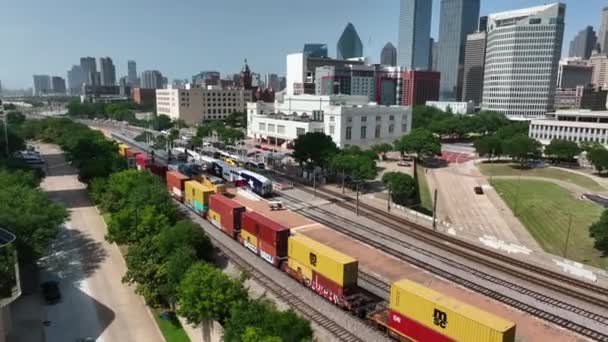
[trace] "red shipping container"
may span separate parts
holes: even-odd
[[[243,228],[252,234],[253,234],[261,241],[265,242],[268,246],[272,246],[273,255],[280,258],[284,258],[287,256],[288,240],[290,233],[290,229],[256,212],[247,212],[243,218]]]
[[[137,156],[140,152],[135,151],[131,148],[127,148],[126,153],[126,157],[129,158],[133,158]]]
[[[278,267],[283,260],[286,260],[286,257],[279,255],[276,247],[261,239],[258,241],[259,245],[259,255],[265,260],[277,267]]]
[[[136,159],[136,164],[138,169],[140,170],[144,170],[151,162],[151,160],[148,155],[144,153],[139,153],[141,154],[137,154]]]
[[[154,164],[150,164],[145,168],[148,170],[153,174],[163,179],[165,179],[168,168],[167,167],[163,165]]]
[[[344,298],[344,288],[329,279],[318,273],[312,270],[312,278],[310,286],[314,291],[331,302],[341,307],[346,307],[346,302]]]
[[[393,310],[389,310],[388,313],[387,322],[389,327],[398,333],[410,339],[417,341],[449,342],[454,342],[456,341],[437,332],[432,329]]]
[[[209,197],[209,208],[210,212],[209,215],[211,223],[225,232],[225,233],[234,238],[241,228],[241,218],[246,210],[244,206],[228,198],[221,194],[214,194]],[[219,215],[219,220],[215,219]]]
[[[176,171],[170,171],[166,173],[166,177],[167,189],[172,195],[172,196],[181,202],[183,202],[184,196],[185,181],[191,180],[189,178]]]

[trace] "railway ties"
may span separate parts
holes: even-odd
[[[300,214],[314,221],[318,222],[355,239],[361,241],[381,251],[385,252],[411,264],[421,268],[469,289],[475,292],[480,293],[512,307],[559,326],[578,333],[584,336],[600,341],[608,341],[608,334],[602,331],[608,331],[605,327],[599,331],[589,328],[523,302],[488,288],[475,283],[423,261],[386,246],[382,243],[370,239],[360,234],[344,228],[335,222],[303,210],[297,210]],[[563,302],[498,278],[486,274],[490,282],[513,289],[518,289],[526,293],[533,294],[536,299],[542,300],[548,304],[580,315],[603,325],[608,325],[608,318]],[[349,221],[348,225],[356,226],[360,229],[372,234],[394,242],[394,237],[385,236],[381,233],[355,222]],[[360,272],[359,276],[364,281],[371,285],[379,288],[383,287],[378,279],[374,280],[371,275]],[[296,203],[300,200],[283,194],[281,195],[291,202]],[[311,210],[320,211],[335,217],[335,213],[330,213],[317,207]],[[415,247],[399,240],[399,245],[407,247]]]

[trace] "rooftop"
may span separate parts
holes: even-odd
[[[526,8],[507,11],[492,14],[488,15],[490,20],[501,20],[522,17],[535,15],[536,14],[547,10],[560,5],[560,3],[555,3],[551,4]]]

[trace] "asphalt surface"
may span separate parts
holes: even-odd
[[[53,200],[64,203],[70,212],[69,221],[53,245],[49,254],[41,262],[42,269],[41,282],[48,280],[59,280],[62,297],[61,301],[54,305],[42,305],[43,317],[47,322],[44,328],[45,341],[76,341],[83,338],[92,338],[97,341],[164,341],[151,314],[133,288],[123,284],[121,280],[126,271],[125,262],[117,246],[104,240],[107,229],[101,216],[91,202],[83,184],[78,181],[76,172],[65,160],[58,147],[51,145],[40,145],[40,150],[48,164],[48,175],[40,186],[48,193]]]

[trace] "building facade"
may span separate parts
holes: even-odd
[[[479,105],[482,101],[484,77],[485,57],[487,35],[485,31],[468,34],[465,49],[465,53],[463,78],[463,89],[462,100],[466,102],[471,101],[477,105]]]
[[[116,72],[115,67],[111,58],[109,57],[101,57],[99,59],[100,73],[100,77],[101,85],[106,86],[116,85]]]
[[[194,87],[188,84],[185,89],[156,89],[156,105],[157,113],[169,116],[173,119],[183,119],[188,125],[193,125],[201,123],[205,121],[222,119],[235,112],[245,112],[247,103],[252,101],[252,91],[241,89],[222,89],[218,87]]]
[[[446,101],[426,101],[426,106],[433,107],[445,112],[449,113],[462,115],[466,114],[470,114],[474,112],[475,107],[473,102],[468,102]]]
[[[128,68],[127,80],[128,80],[129,85],[133,87],[138,86],[137,67],[136,62],[133,60],[128,60],[127,64]]]
[[[354,95],[367,96],[370,101],[374,101],[376,97],[375,92],[376,88],[375,73],[375,67],[368,65],[347,65],[343,66],[329,66],[317,67],[315,73],[315,95]]]
[[[157,90],[153,89],[131,88],[131,97],[134,102],[141,105],[150,106],[156,106],[156,91]]]
[[[608,146],[608,111],[570,110],[565,110],[547,114],[545,117],[532,120],[530,124],[529,136],[534,139],[547,146],[551,141],[555,139],[571,141],[578,143],[596,143]]]
[[[41,96],[49,94],[52,92],[52,88],[51,77],[48,75],[33,75],[33,92],[34,96]]]
[[[541,117],[553,110],[559,60],[561,55],[566,5],[559,3],[493,14],[489,16],[482,108],[502,113],[511,118],[532,118]]]
[[[380,60],[380,64],[382,65],[389,66],[396,66],[397,62],[397,50],[394,45],[390,42],[388,42],[383,48],[381,52]]]
[[[403,106],[407,106],[414,107],[418,105],[423,105],[428,101],[435,101],[439,100],[440,72],[412,70],[406,70],[401,73],[401,82],[399,82],[397,91],[401,94],[399,103]]]
[[[397,65],[404,68],[418,70],[429,70],[429,66],[430,36],[432,12],[432,1],[424,0],[400,0],[399,35]]]
[[[66,83],[64,78],[57,76],[53,76],[51,79],[52,89],[52,93],[54,94],[63,95],[61,94],[66,94]]]
[[[67,77],[69,94],[76,95],[80,94],[84,81],[82,68],[78,65],[73,65],[71,69],[67,73]]]
[[[304,45],[303,52],[306,56],[316,58],[328,58],[329,54],[328,53],[328,48],[327,44],[309,43]]]
[[[555,109],[584,109],[598,111],[606,110],[607,96],[608,98],[608,91],[598,87],[588,86],[579,86],[572,88],[558,88],[556,92]]]
[[[89,85],[93,85],[92,81],[94,81],[96,77],[97,69],[96,62],[94,57],[81,57],[80,60],[80,66],[82,71],[83,83]]]
[[[579,57],[585,59],[589,59],[597,43],[597,36],[592,26],[587,26],[584,30],[580,31],[573,39],[570,43],[569,52],[569,57]]]
[[[337,46],[337,59],[363,58],[363,45],[359,36],[353,24],[349,22],[346,27],[338,41]]]
[[[604,7],[602,11],[600,28],[598,34],[598,38],[597,43],[599,46],[601,54],[602,53],[606,54],[608,51],[608,7]]]
[[[162,89],[163,85],[163,75],[159,71],[155,70],[147,70],[142,73],[140,81],[140,88],[147,89]]]
[[[273,103],[249,103],[247,107],[248,123],[247,135],[253,139],[281,146],[290,147],[295,139],[300,135],[310,132],[322,132],[330,136],[335,143],[341,148],[349,146],[358,146],[362,148],[368,148],[374,145],[384,143],[392,143],[396,139],[411,131],[411,108],[399,106],[380,106],[368,104],[367,98],[363,96],[348,96],[344,95],[330,96],[298,95],[279,98]]]
[[[603,54],[593,54],[590,58],[588,64],[593,68],[592,75],[592,84],[596,86],[600,86],[604,87],[608,86],[608,56]]]
[[[578,86],[586,86],[592,84],[593,67],[588,65],[588,62],[579,58],[569,58],[560,60],[558,69],[557,88],[575,88]]]
[[[265,82],[266,86],[276,92],[280,91],[280,79],[278,75],[276,74],[271,73],[267,73],[265,76]]]
[[[440,99],[443,101],[459,101],[462,95],[463,68],[467,35],[476,31],[478,26],[480,4],[480,0],[441,0],[440,17],[438,61],[438,70],[441,74],[440,87]]]

